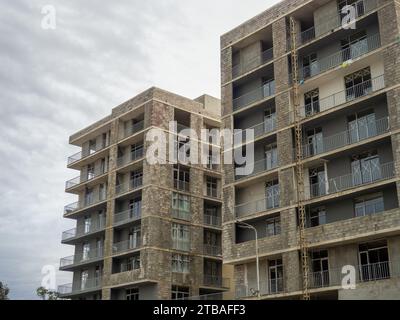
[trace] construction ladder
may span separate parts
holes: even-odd
[[[298,66],[297,39],[296,27],[294,19],[291,16],[290,21],[291,51],[293,95],[295,122],[295,132],[296,154],[296,165],[297,187],[297,200],[299,220],[299,242],[301,254],[302,276],[302,296],[303,300],[310,300],[309,287],[309,275],[308,252],[307,242],[305,237],[306,215],[304,201],[304,171],[302,159],[303,152],[302,137],[301,114],[300,108],[299,91]]]

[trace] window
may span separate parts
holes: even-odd
[[[102,270],[101,266],[96,266],[95,271],[95,277],[94,282],[95,280],[95,285],[96,287],[100,285],[100,283],[102,276]]]
[[[351,163],[353,184],[355,186],[359,185],[373,182],[381,179],[382,176],[379,156],[377,155],[376,151],[356,156]]]
[[[379,213],[384,211],[384,199],[382,195],[374,195],[372,196],[363,198],[359,198],[355,200],[355,216],[358,217]]]
[[[310,282],[312,287],[315,288],[329,286],[329,272],[328,251],[326,250],[322,250],[316,251],[311,252],[311,260],[312,272]]]
[[[279,207],[280,203],[280,192],[278,179],[273,181],[270,181],[266,183],[266,209],[270,209]]]
[[[181,273],[189,273],[189,265],[190,261],[189,256],[180,254],[172,254],[172,272]]]
[[[362,31],[347,37],[341,41],[342,53],[342,57],[343,61],[347,61],[348,60],[357,58],[364,54],[368,52],[368,45],[367,36],[365,31]]]
[[[122,263],[121,264],[121,272],[123,272],[140,269],[140,255],[135,255],[133,256],[128,258]]]
[[[217,206],[205,205],[204,219],[204,223],[208,225],[220,225],[220,220]]]
[[[189,251],[190,249],[190,230],[188,225],[185,225],[174,223],[172,225],[172,235],[173,249],[185,251]]]
[[[217,186],[218,188],[218,182],[217,178],[211,177],[206,177],[206,188],[207,196],[212,197],[218,197],[218,191]]]
[[[174,173],[173,171],[174,177],[174,188],[184,191],[189,191],[190,173],[189,169],[183,167],[179,165],[178,165],[174,167]]]
[[[267,79],[263,80],[263,97],[267,97],[273,95],[275,91],[275,83],[274,79]]]
[[[309,213],[309,227],[314,227],[326,224],[326,211],[325,207],[321,207],[317,208],[313,208]]]
[[[137,288],[133,288],[131,289],[127,289],[125,292],[126,300],[139,300],[139,289]]]
[[[311,156],[319,154],[323,152],[324,152],[323,141],[323,136],[322,129],[320,126],[319,128],[315,128],[307,131],[307,138],[306,145],[304,149],[305,156]]]
[[[266,220],[266,237],[278,235],[281,233],[281,227],[280,216],[276,216],[278,217],[272,217]]]
[[[92,154],[96,152],[97,150],[96,144],[96,140],[94,139],[92,140],[90,140],[89,143],[89,154]]]
[[[94,164],[89,164],[87,167],[87,180],[93,179],[95,175],[95,168]]]
[[[81,272],[81,290],[85,290],[86,289],[88,284],[89,272],[88,270],[85,270]]]
[[[171,291],[171,299],[174,300],[184,300],[188,298],[189,298],[189,288],[187,287],[182,287],[173,285]]]
[[[143,156],[143,144],[135,144],[131,145],[131,161],[137,160]]]
[[[359,245],[360,272],[361,281],[370,281],[390,278],[390,266],[388,250],[386,241],[377,241],[377,242],[362,244]]]
[[[128,237],[129,237],[129,249],[134,249],[140,246],[141,242],[141,226],[139,225],[140,226],[136,226],[130,229]]]
[[[222,280],[221,275],[222,271],[220,262],[209,260],[205,260],[204,263],[204,281],[206,285],[217,286],[221,286],[222,284]]]
[[[104,174],[107,170],[107,167],[106,158],[102,158],[101,160],[100,167],[100,174]]]
[[[172,198],[172,214],[174,218],[185,220],[190,220],[190,200],[189,196],[181,194],[175,193],[173,193]]]
[[[85,234],[90,232],[91,230],[91,228],[92,220],[90,216],[85,216],[84,219],[84,232]]]
[[[91,188],[86,188],[85,193],[85,198],[84,196],[85,201],[84,199],[85,206],[91,205],[92,204],[94,200],[94,196],[93,189]]]
[[[270,170],[276,168],[278,165],[278,156],[277,143],[275,142],[271,144],[265,146],[265,166],[266,170]]]
[[[133,199],[129,200],[129,218],[139,218],[141,215],[141,207],[142,201],[141,197],[140,197]]]
[[[82,249],[82,260],[87,260],[89,259],[90,249],[90,243],[84,243]]]
[[[136,170],[131,172],[130,180],[131,184],[131,188],[137,188],[141,186],[142,186],[143,178],[143,172],[140,168],[140,170]]]
[[[99,238],[97,239],[96,240],[96,253],[95,251],[96,257],[98,257],[102,256],[103,252],[103,239]]]
[[[312,76],[318,73],[319,66],[318,68],[317,54],[315,53],[313,53],[305,57],[303,57],[302,65],[303,67],[303,77],[304,79]]]
[[[282,259],[278,259],[274,260],[269,260],[268,263],[269,283],[269,287],[270,293],[277,293],[283,291],[283,266]]]
[[[312,197],[316,197],[321,196],[326,194],[326,182],[325,171],[324,167],[317,167],[319,168],[315,168],[309,169],[309,170],[310,192]]]
[[[275,130],[276,128],[276,112],[275,107],[271,107],[264,110],[264,133],[270,132]]]
[[[377,135],[377,130],[375,114],[372,110],[364,113],[358,113],[348,118],[348,123],[350,142],[354,143]]]
[[[305,93],[304,97],[305,103],[305,116],[311,116],[315,114],[320,112],[319,95],[319,90],[318,88],[313,90],[306,93]]]
[[[370,67],[368,67],[346,76],[345,78],[346,96],[346,101],[350,101],[363,96],[369,94],[372,90],[371,74]]]

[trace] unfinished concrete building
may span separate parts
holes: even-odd
[[[223,209],[223,252],[224,264],[234,265],[235,294],[237,299],[299,299],[307,291],[312,299],[371,299],[400,298],[400,212],[399,207],[400,179],[400,63],[400,3],[393,0],[285,0],[221,36],[222,123],[224,128],[239,129],[254,129],[255,139],[235,146],[244,149],[247,143],[254,143],[255,153],[254,170],[251,175],[240,176],[235,173],[235,165],[224,164]],[[346,290],[342,285],[344,265],[346,273],[354,271],[355,290]],[[342,24],[345,6],[350,6],[350,12],[354,14],[355,30]],[[257,294],[256,256],[260,259],[260,290]],[[305,229],[299,225],[300,207],[305,208]],[[255,249],[255,233],[247,224],[256,228],[258,235],[259,253]],[[302,243],[307,254],[307,264],[303,263],[300,253]],[[299,235],[303,231],[305,241],[300,243]],[[294,133],[297,126],[301,129],[301,136]],[[306,290],[302,282],[305,276],[308,280]],[[304,178],[299,181],[297,167]],[[303,197],[296,197],[300,187]],[[295,156],[301,149],[301,160]],[[296,65],[299,72],[293,74]],[[295,148],[298,141],[301,148]]]
[[[70,143],[82,148],[78,153],[68,158],[68,168],[79,170],[79,176],[66,182],[66,192],[76,194],[78,201],[65,207],[64,218],[76,220],[76,228],[62,233],[62,243],[74,246],[74,255],[60,259],[60,270],[73,272],[73,283],[58,287],[62,297],[76,299],[121,299],[125,300],[152,299],[184,299],[196,297],[215,299],[222,298],[222,293],[227,290],[228,282],[222,275],[221,222],[221,167],[211,162],[185,165],[169,163],[149,165],[145,157],[149,143],[145,138],[148,131],[156,127],[168,133],[170,121],[177,121],[178,133],[187,128],[193,128],[199,136],[202,128],[220,128],[220,100],[206,95],[193,100],[155,88],[151,88],[112,110],[111,115],[70,136]],[[198,140],[199,147],[211,141]]]

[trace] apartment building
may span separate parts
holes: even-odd
[[[249,175],[237,175],[235,165],[224,164],[223,207],[223,263],[234,266],[235,296],[239,299],[258,299],[256,261],[259,256],[259,298],[264,299],[298,299],[302,297],[302,266],[300,256],[297,188],[302,185],[304,197],[300,199],[306,210],[306,225],[305,234],[308,257],[308,289],[312,299],[375,299],[400,298],[400,212],[399,207],[400,185],[400,66],[400,4],[392,0],[285,0],[221,36],[222,127],[232,129],[254,129],[254,140],[239,142],[232,148],[244,151],[248,143],[254,143],[254,172]],[[304,181],[299,184],[296,173],[295,126],[299,120],[302,131],[302,158]],[[298,55],[299,110],[294,110],[292,63],[292,52]],[[346,290],[342,285],[344,266],[353,266],[356,290]],[[344,6],[349,6],[355,17],[355,28],[348,28],[342,24]],[[296,51],[292,51],[291,36],[296,43]],[[259,249],[256,253],[256,233],[252,228],[256,229]],[[294,28],[290,29],[290,21],[294,21]]]
[[[74,255],[60,259],[60,270],[73,272],[73,283],[60,286],[59,291],[64,298],[79,299],[120,299],[124,300],[155,299],[220,299],[229,286],[228,279],[223,277],[221,223],[222,191],[221,166],[211,162],[185,165],[180,163],[148,164],[146,153],[152,142],[145,138],[151,129],[159,129],[163,132],[173,134],[175,148],[191,141],[183,132],[188,128],[193,128],[200,138],[200,129],[220,129],[220,100],[206,95],[193,100],[156,88],[151,88],[112,110],[111,114],[71,136],[69,142],[82,150],[68,158],[68,168],[79,171],[78,177],[66,182],[66,192],[77,195],[77,202],[66,206],[64,212],[64,218],[76,220],[76,228],[62,233],[62,243],[74,246]],[[213,142],[199,138],[195,143],[201,148]],[[178,131],[171,133],[169,123],[176,121]],[[185,149],[185,153],[190,153],[190,149]]]

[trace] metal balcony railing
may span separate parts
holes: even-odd
[[[141,239],[139,238],[138,238],[134,240],[129,240],[118,242],[113,244],[112,250],[114,254],[116,254],[121,253],[126,251],[135,250],[141,247],[142,243]]]
[[[71,214],[75,212],[86,208],[99,203],[105,201],[107,197],[107,192],[105,189],[104,191],[95,193],[85,196],[82,200],[68,205],[64,207],[64,214]]]
[[[71,229],[63,232],[62,235],[62,241],[72,240],[72,239],[87,235],[103,230],[105,227],[105,218],[103,219],[95,220],[90,223],[90,225],[81,225],[76,228]]]
[[[264,119],[264,122],[258,124],[246,129],[248,129],[253,130],[254,134],[254,139],[255,139],[267,133],[269,133],[275,131],[277,127],[277,123],[276,114],[274,114],[269,117]],[[240,144],[235,141],[240,138],[241,135],[242,139],[242,144],[246,139],[247,138],[245,129],[242,129],[243,131],[238,132],[234,134],[234,141],[235,145],[239,145]]]
[[[189,240],[179,239],[172,239],[172,248],[175,250],[186,251],[190,251],[190,242]]]
[[[260,295],[263,296],[277,294],[284,292],[284,278],[275,278],[277,279],[272,279],[268,281],[264,281],[260,282]],[[255,282],[254,286],[244,285],[239,285],[235,287],[235,295],[237,299],[248,297],[257,297],[257,285]]]
[[[220,198],[220,193],[218,189],[219,188],[206,187],[206,195],[209,197],[216,198]]]
[[[101,277],[97,278],[90,278],[83,281],[80,281],[80,283],[72,284],[73,283],[58,286],[58,291],[62,297],[64,295],[69,295],[78,294],[90,291],[100,290],[101,289],[102,279]]]
[[[203,244],[203,252],[205,255],[212,256],[221,256],[222,254],[222,247],[220,246],[208,244]]]
[[[120,167],[121,167],[135,161],[140,159],[143,158],[144,154],[144,150],[143,148],[139,148],[120,157],[118,157],[117,162],[117,166]]]
[[[84,159],[106,148],[109,146],[109,142],[105,142],[107,143],[98,144],[93,148],[86,151],[81,151],[73,155],[68,158],[68,165],[70,165],[76,162]]]
[[[279,207],[280,203],[280,192],[278,188],[276,191],[269,195],[265,198],[246,203],[235,206],[235,214],[237,218],[239,218],[258,213],[275,209]]]
[[[138,220],[141,218],[141,205],[140,207],[133,209],[126,210],[121,212],[117,213],[114,214],[114,225],[119,225],[127,223]]]
[[[379,34],[375,34],[364,39],[352,45],[348,48],[339,51],[333,54],[318,60],[310,65],[311,66],[306,66],[299,69],[299,79],[304,80],[311,78],[328,70],[336,67],[346,62],[360,57],[380,47],[381,43]]]
[[[313,40],[316,36],[320,36],[342,26],[342,21],[341,14],[338,12],[331,16],[327,16],[324,18],[324,22],[316,26],[310,28],[301,32],[300,38],[301,44],[305,44]],[[355,17],[356,19],[360,17],[377,8],[377,0],[360,0],[350,5],[355,9]]]
[[[118,195],[131,191],[135,190],[143,186],[143,177],[136,177],[138,178],[131,179],[127,182],[120,184],[116,186],[116,194]]]
[[[137,261],[124,263],[120,264],[119,274],[120,273],[136,270],[139,270],[140,268],[140,262],[139,260]]]
[[[205,286],[223,288],[229,288],[229,280],[230,279],[221,277],[222,276],[204,274],[203,279],[203,283]]]
[[[235,111],[245,107],[251,104],[258,102],[275,94],[275,81],[271,80],[259,88],[258,88],[243,95],[234,99],[233,100],[233,108]]]
[[[108,172],[108,168],[101,168],[103,169],[98,168],[93,172],[89,172],[85,175],[82,175],[67,181],[66,184],[65,189],[67,190],[71,188],[94,179]]]
[[[235,176],[235,179],[238,180],[250,177],[258,174],[264,172],[270,171],[276,169],[278,166],[278,160],[276,159],[267,159],[265,158],[254,162],[254,167],[253,172],[247,175],[239,175]]]
[[[347,89],[326,97],[312,103],[302,106],[300,110],[302,117],[310,117],[318,113],[323,112],[330,109],[335,107],[355,100],[382,89],[385,87],[384,75],[380,75],[370,80],[367,80],[361,83],[351,87]]]
[[[322,138],[319,142],[315,143],[311,143],[303,145],[303,158],[307,158],[347,146],[387,133],[390,129],[389,118],[385,117],[374,122],[362,124],[362,123],[358,125],[358,128],[351,129],[338,133],[334,135]]]
[[[232,67],[232,78],[234,79],[264,64],[265,64],[273,59],[273,48],[269,48],[256,56],[243,63],[238,64]]]
[[[204,214],[204,224],[211,226],[220,227],[221,225],[221,217],[219,216],[210,215]]]
[[[366,185],[390,179],[395,176],[395,171],[394,162],[389,162],[391,163],[386,163],[369,170],[364,170],[361,172],[349,174],[330,179],[326,182],[327,181],[322,181],[318,183],[310,185],[310,198],[314,198],[319,197],[330,194],[334,194],[339,192]]]
[[[178,190],[189,192],[190,188],[190,183],[187,181],[180,180],[178,179],[174,179],[174,188]]]
[[[124,133],[122,139],[124,139],[138,132],[143,130],[144,128],[144,122],[143,120],[136,123],[132,124],[131,124],[125,128]]]
[[[71,267],[77,265],[79,265],[92,262],[101,259],[103,256],[103,248],[99,248],[99,249],[90,250],[90,251],[86,253],[82,253],[66,257],[60,259],[60,268]]]

